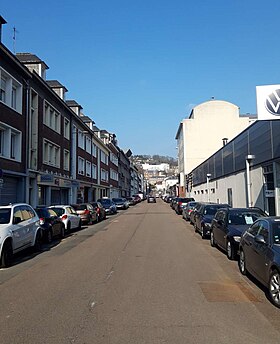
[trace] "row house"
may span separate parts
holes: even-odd
[[[5,204],[11,202],[28,202],[34,206],[64,203],[71,203],[94,200],[100,197],[108,196],[110,187],[109,174],[109,164],[110,150],[96,135],[88,124],[84,122],[80,106],[73,101],[67,104],[65,97],[67,89],[56,80],[46,81],[46,73],[48,66],[36,56],[31,54],[18,54],[14,56],[4,45],[0,43],[0,77],[1,81],[0,102],[0,203]]]

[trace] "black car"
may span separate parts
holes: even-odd
[[[147,202],[150,203],[156,203],[156,197],[152,196],[148,196],[147,198]]]
[[[101,203],[105,210],[106,214],[112,215],[117,213],[117,209],[116,204],[111,200],[113,199],[107,198],[104,198],[96,200]]]
[[[175,204],[174,203],[174,208],[175,212],[179,215],[181,215],[183,210],[183,206],[187,205],[188,202],[195,201],[194,198],[186,198],[178,197]]]
[[[36,211],[40,219],[40,225],[43,230],[43,240],[48,243],[52,242],[54,236],[60,236],[62,239],[65,235],[65,228],[64,224],[60,218],[55,211],[47,207],[43,207],[41,208],[36,208]]]
[[[216,213],[220,208],[225,208],[230,206],[227,204],[203,203],[202,202],[200,206],[197,210],[194,216],[194,223],[195,231],[201,233],[202,239],[205,239],[206,237],[210,237],[210,235],[211,223]]]
[[[96,211],[97,213],[97,222],[101,221],[105,219],[106,219],[106,213],[105,209],[101,203],[99,202],[91,202],[91,204]]]
[[[228,208],[226,209],[220,209],[216,214],[212,222],[211,231],[211,246],[218,246],[226,252],[229,259],[235,259],[239,250],[239,245],[241,237],[244,231],[259,218],[267,215],[259,208]]]
[[[240,271],[244,276],[248,272],[252,275],[266,287],[268,288],[268,295],[273,304],[279,308],[280,308],[280,217],[268,217],[264,218],[261,218],[254,222],[250,227],[246,229],[241,238],[240,243],[240,252],[239,267]]]

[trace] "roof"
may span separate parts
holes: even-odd
[[[16,56],[20,61],[21,62],[25,64],[31,64],[38,63],[36,64],[43,63],[45,65],[46,69],[50,69],[49,68],[44,61],[39,58],[39,57],[34,54],[30,53],[16,53]]]
[[[1,16],[0,17],[0,24],[6,24],[7,23],[5,19]]]
[[[86,123],[89,122],[95,123],[90,117],[86,116],[81,116],[82,121]]]
[[[81,110],[82,108],[83,107],[74,100],[66,100],[66,104],[70,107],[79,107]]]
[[[46,83],[52,88],[64,88],[66,92],[67,91],[68,91],[65,86],[61,84],[58,80],[47,80]]]

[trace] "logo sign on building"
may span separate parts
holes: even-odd
[[[268,85],[266,86],[257,86],[256,88],[257,100],[257,106],[258,120],[276,119],[280,119],[280,85]]]

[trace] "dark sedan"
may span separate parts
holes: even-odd
[[[280,217],[269,217],[265,218],[261,218],[258,220],[245,231],[240,240],[240,254],[239,265],[240,271],[244,276],[248,272],[261,282],[264,286],[268,288],[268,295],[273,304],[279,308],[280,308]]]
[[[200,232],[201,234],[202,239],[204,239],[211,236],[210,235],[211,223],[217,211],[222,208],[226,208],[230,206],[227,204],[216,204],[202,203],[200,207],[197,210],[195,215],[194,216],[194,224],[195,230],[196,232]]]
[[[49,208],[45,207],[40,207],[42,208],[36,208],[36,211],[40,219],[40,225],[43,230],[43,240],[48,243],[52,242],[54,236],[59,236],[60,238],[64,238],[65,234],[65,228],[64,224],[60,218],[55,211]]]
[[[241,237],[244,231],[252,224],[258,219],[266,215],[263,211],[257,208],[230,208],[226,209],[220,209],[216,214],[212,222],[211,233],[211,246],[219,246],[222,250],[226,251],[228,259],[232,260],[236,258],[237,254],[239,251],[239,245]]]
[[[105,210],[106,214],[112,215],[117,213],[117,208],[115,204],[112,200],[113,199],[107,198],[104,198],[96,200],[101,203]]]
[[[97,214],[97,222],[101,221],[105,219],[106,219],[106,212],[103,206],[100,202],[92,202],[91,204],[95,210]]]

